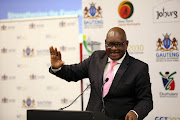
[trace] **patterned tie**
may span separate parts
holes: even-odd
[[[107,94],[109,90],[112,83],[114,77],[114,73],[113,68],[117,63],[118,62],[112,61],[110,63],[110,68],[105,77],[105,79],[108,78],[110,79],[104,84],[103,92],[103,96],[104,98]]]

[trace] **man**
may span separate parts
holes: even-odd
[[[51,73],[67,81],[76,81],[80,80],[84,78],[89,78],[91,84],[91,91],[89,101],[86,110],[91,111],[100,111],[104,110],[105,114],[110,117],[115,119],[128,120],[141,120],[147,116],[149,112],[153,109],[153,105],[151,89],[151,85],[148,70],[148,65],[145,63],[130,56],[127,51],[128,43],[125,32],[122,28],[114,27],[108,31],[105,42],[106,51],[100,50],[102,51],[95,51],[89,58],[78,64],[70,65],[64,65],[64,63],[61,59],[61,55],[60,51],[57,51],[57,48],[50,47],[51,61],[52,66],[48,69]],[[102,86],[104,85],[103,94],[102,91]],[[115,63],[113,67],[110,63]],[[111,80],[112,74],[113,76],[112,80]],[[107,75],[111,74],[110,77]]]

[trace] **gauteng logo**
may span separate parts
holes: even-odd
[[[23,49],[23,56],[26,57],[32,57],[34,54],[34,49],[32,47],[32,49],[29,47],[25,48],[27,49]]]
[[[61,100],[62,105],[63,104],[67,104],[68,103],[68,99],[64,98],[62,99]]]
[[[102,17],[103,18],[102,14],[102,10],[101,6],[96,7],[96,3],[91,3],[89,8],[86,6],[85,5],[84,12],[84,27],[87,28],[102,28],[103,26],[103,21]]]
[[[173,61],[178,62],[179,60],[179,56],[178,41],[175,37],[171,38],[170,36],[172,35],[167,33],[164,35],[163,33],[164,38],[163,39],[159,38],[158,39],[156,42],[156,47],[157,45],[156,52],[157,50],[156,57],[156,61],[159,62],[169,62]]]
[[[134,11],[134,8],[131,2],[129,1],[124,1],[121,3],[120,4],[118,8],[118,12],[120,17],[124,19],[127,19],[131,17]]]
[[[90,7],[91,8],[85,7],[84,12],[84,18],[94,19],[101,18],[102,18],[102,10],[100,6],[99,5],[96,9],[95,4],[96,3],[92,3],[91,2]]]
[[[67,24],[63,21],[59,23],[59,27],[65,27],[66,25]]]
[[[164,36],[163,34],[164,38],[162,41],[161,38],[158,39],[157,44],[157,51],[174,51],[174,50],[178,51],[177,44],[178,46],[178,42],[175,37],[171,40],[170,37],[171,34],[168,35],[167,32]]]
[[[36,25],[33,23],[31,24],[29,24],[29,29],[35,29]]]
[[[2,97],[2,103],[8,103],[8,98],[4,97],[3,99]]]
[[[26,100],[24,98],[23,103],[23,107],[26,108],[34,108],[35,106],[35,100],[30,98],[29,96]]]
[[[1,30],[3,31],[7,30],[7,26],[3,25],[2,27],[1,25]]]
[[[2,76],[1,77],[2,80],[7,80],[8,78],[8,76],[6,75],[4,75]]]
[[[174,90],[175,89],[175,85],[174,78],[172,76],[177,73],[175,72],[174,72],[170,74],[169,72],[165,72],[164,76],[160,71],[160,75],[162,76],[162,79],[165,90]]]
[[[36,79],[36,75],[32,74],[31,76],[30,74],[30,80],[35,80]]]
[[[6,48],[2,48],[1,51],[1,53],[7,53],[7,49]]]

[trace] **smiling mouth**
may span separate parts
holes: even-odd
[[[119,52],[110,52],[111,57],[112,56],[116,56],[119,55]]]

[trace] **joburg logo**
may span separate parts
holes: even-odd
[[[91,8],[85,7],[84,12],[84,18],[93,19],[102,18],[102,10],[100,6],[99,5],[96,9],[95,4],[96,3],[92,3],[91,2],[90,7]]]
[[[178,46],[178,42],[175,37],[172,39],[170,39],[170,36],[171,34],[168,35],[167,32],[164,36],[163,34],[164,38],[162,41],[160,37],[157,42],[157,51],[174,51],[174,50],[178,51],[177,44]]]
[[[23,107],[26,108],[34,108],[35,106],[35,100],[30,98],[29,96],[26,101],[24,98],[23,103]]]
[[[160,71],[160,75],[162,76],[162,79],[165,90],[174,90],[175,89],[175,85],[174,78],[172,76],[177,73],[175,72],[174,72],[170,74],[169,72],[165,72],[164,76]]]
[[[32,48],[31,50],[30,47],[25,48],[27,49],[23,49],[23,56],[26,57],[32,57],[34,54],[34,49]]]
[[[178,11],[174,10],[175,11],[166,11],[164,7],[163,6],[162,11],[155,11],[157,12],[157,16],[156,19],[159,19],[163,17],[164,18],[168,18],[168,17],[176,19],[174,18],[178,18]]]
[[[118,8],[118,12],[120,17],[124,19],[127,19],[131,17],[134,11],[134,8],[131,2],[129,1],[125,1],[121,2]]]

